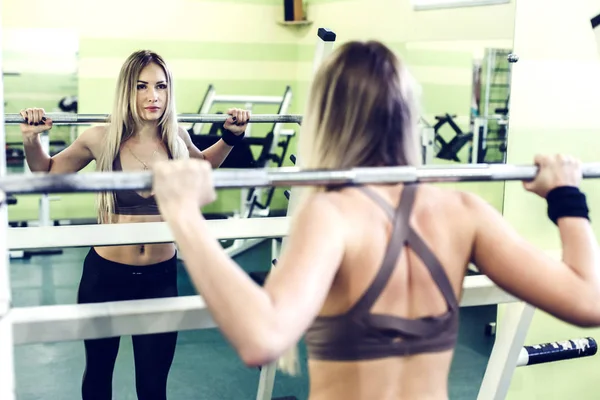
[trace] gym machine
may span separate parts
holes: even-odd
[[[251,123],[247,127],[244,140],[234,148],[220,167],[226,169],[236,169],[278,167],[282,166],[291,140],[295,134],[294,129],[282,129],[282,123],[275,122],[265,137],[253,137],[251,133]],[[213,85],[209,85],[199,109],[200,114],[209,113],[214,105],[223,104],[243,104],[245,109],[252,111],[253,104],[271,105],[278,106],[277,115],[286,115],[291,104],[292,92],[290,85],[286,87],[282,96],[217,95],[216,90]],[[270,206],[276,188],[251,188],[241,189],[240,211],[233,214],[233,218],[241,218],[264,217],[270,215]],[[194,144],[201,150],[208,148],[220,139],[222,132],[222,123],[213,123],[207,134],[202,134],[205,123],[201,122],[192,124],[188,130]],[[228,254],[233,257],[242,253],[263,242],[263,239],[237,239],[227,249]],[[258,157],[254,157],[253,148],[259,148]],[[221,110],[216,113],[221,114]],[[213,216],[218,218],[223,216]]]

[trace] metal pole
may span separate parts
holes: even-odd
[[[216,91],[212,84],[209,87],[202,105],[200,111],[201,114],[207,114],[212,107],[214,100],[216,96]],[[201,135],[204,124],[203,123],[200,123],[192,125],[193,132],[198,135]]]
[[[323,28],[319,28],[317,35],[319,39],[317,42],[313,67],[314,71],[316,71],[322,62],[323,59],[327,57],[333,48],[333,44],[335,40],[336,36],[333,32]],[[277,367],[277,362],[273,362],[263,367],[261,371],[256,400],[264,400],[271,399]],[[292,193],[289,200],[287,213],[292,215],[295,205],[294,199],[297,199],[298,195]],[[302,141],[302,135],[299,135],[299,141]],[[296,161],[296,165],[300,165],[298,159]],[[284,238],[282,246],[285,246],[285,238]],[[274,258],[279,256],[276,254],[272,254]],[[288,350],[291,351],[296,351],[296,348]]]
[[[73,125],[78,124],[105,123],[109,122],[109,114],[84,114],[62,113],[47,113],[46,116],[52,119],[54,124],[58,125],[63,124]],[[251,123],[296,123],[300,124],[302,121],[302,115],[261,114],[252,115],[249,121]],[[224,123],[229,116],[225,114],[180,114],[177,116],[178,122],[187,123]],[[5,124],[21,124],[25,122],[20,114],[4,114]]]
[[[13,345],[13,327],[12,318],[5,316],[0,318],[0,398],[4,400],[16,400],[15,380]]]
[[[272,400],[272,395],[277,367],[277,361],[268,364],[264,366],[262,366],[259,378],[259,383],[257,391],[256,400]]]
[[[15,375],[13,353],[14,349],[13,342],[12,323],[8,313],[11,302],[11,295],[9,261],[9,254],[7,246],[8,220],[8,214],[6,197],[6,193],[0,191],[0,398],[4,400],[13,400],[16,398],[15,387]],[[0,80],[0,149],[4,149],[6,145],[6,135],[3,121],[4,115],[4,95],[3,76]],[[6,159],[6,153],[4,150],[0,152],[0,179],[4,178],[7,172]],[[0,51],[0,70],[2,70],[2,56]],[[2,30],[0,26],[0,42],[2,42]],[[0,0],[0,9],[2,6],[2,1]]]
[[[487,117],[489,114],[489,106],[491,85],[492,69],[493,65],[495,62],[495,49],[489,49],[487,55],[486,76],[484,108],[483,117]]]
[[[324,28],[319,28],[317,34],[318,38],[313,63],[313,74],[316,74],[323,62],[333,51],[337,35],[331,30]],[[289,197],[287,214],[292,216],[301,196],[297,190],[292,190]],[[300,134],[297,141],[297,149],[304,149],[303,142],[306,139]],[[301,161],[303,156],[299,151],[294,162],[297,167],[301,167]]]
[[[434,165],[418,167],[370,167],[341,170],[302,170],[296,167],[265,169],[229,170],[212,170],[214,185],[216,189],[236,189],[248,187],[278,187],[353,184],[437,182],[506,181],[525,181],[533,179],[537,172],[537,167],[494,164],[463,164],[452,168]],[[57,174],[40,173],[26,174],[12,174],[0,179],[0,189],[9,194],[96,192],[119,190],[152,190],[153,172],[100,172]],[[583,179],[600,178],[600,163],[583,164]]]
[[[422,156],[423,161],[423,165],[428,165],[432,163],[434,156],[434,149],[435,131],[433,127],[427,126],[423,126],[420,131],[421,131],[422,150],[423,152]]]
[[[42,194],[39,200],[39,214],[38,218],[39,222],[39,226],[50,226],[50,199],[48,194]],[[41,146],[44,152],[50,156],[49,131],[45,131],[40,134],[40,138]]]
[[[480,156],[481,140],[482,132],[479,131],[482,129],[482,124],[485,120],[479,117],[475,117],[473,121],[473,134],[472,149],[472,153],[471,164],[478,164]]]
[[[531,305],[524,303],[512,303],[505,306],[505,311],[495,341],[481,385],[480,389],[478,393],[477,400],[503,400],[506,398],[512,377],[517,366],[518,359],[534,314],[535,309]]]

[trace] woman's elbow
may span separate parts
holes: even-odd
[[[570,321],[569,322],[573,325],[580,328],[599,328],[600,326],[600,318],[594,317],[596,318],[591,318],[587,315],[586,317],[574,319]]]
[[[246,341],[238,346],[236,349],[240,358],[247,366],[254,367],[270,364],[281,356],[285,350],[283,343],[279,335],[273,333],[273,330],[265,331],[263,329],[261,333],[249,334]]]
[[[578,327],[585,328],[595,328],[600,327],[600,295],[598,298],[592,301],[586,301],[582,299],[581,300],[578,305],[573,311],[569,318],[568,322]]]
[[[258,367],[269,364],[278,359],[280,355],[278,351],[267,343],[262,344],[245,345],[243,348],[239,348],[237,352],[244,364],[249,367]]]

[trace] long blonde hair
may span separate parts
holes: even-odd
[[[170,152],[172,158],[176,159],[189,157],[184,141],[179,137],[172,75],[165,62],[158,54],[148,50],[141,50],[131,54],[121,68],[116,88],[113,109],[107,129],[107,133],[103,149],[96,163],[96,170],[101,171],[112,171],[114,160],[121,148],[121,144],[132,137],[141,120],[138,114],[136,98],[137,81],[142,70],[151,63],[159,65],[165,73],[167,80],[168,92],[164,112],[158,122],[162,141]],[[100,192],[97,197],[98,223],[115,223],[114,213],[115,204],[113,192]]]
[[[373,167],[409,165],[416,166],[422,163],[418,127],[420,113],[418,102],[420,91],[418,85],[399,58],[385,45],[377,41],[351,41],[342,45],[327,58],[317,71],[311,86],[299,140],[299,157],[301,169],[344,169],[358,167]],[[299,367],[297,345],[293,347],[278,360],[278,368],[291,375],[296,375]],[[322,186],[302,189],[300,204],[313,193],[326,188]]]
[[[357,167],[418,165],[421,160],[417,125],[419,117],[416,83],[404,65],[388,47],[377,41],[359,42],[353,41],[344,44],[326,60],[316,74],[311,89],[301,131],[303,147],[300,151],[303,168],[343,169]]]

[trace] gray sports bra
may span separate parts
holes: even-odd
[[[125,215],[160,215],[160,213],[154,195],[145,197],[133,190],[114,191],[115,207],[114,214]],[[120,158],[120,151],[113,161],[113,171],[122,171],[122,166]]]
[[[395,210],[375,192],[366,187],[358,187],[361,191],[383,208],[393,222],[393,231],[381,267],[369,288],[349,311],[341,315],[317,317],[306,333],[305,340],[310,359],[346,361],[373,359],[394,356],[406,356],[421,353],[444,351],[453,347],[457,341],[459,322],[459,304],[446,274],[438,259],[408,223],[414,201],[417,185],[408,185],[404,187],[399,206]],[[397,260],[404,245],[408,245],[422,260],[446,300],[448,310],[443,315],[409,319],[390,315],[374,314],[370,310],[385,287],[396,265]]]

